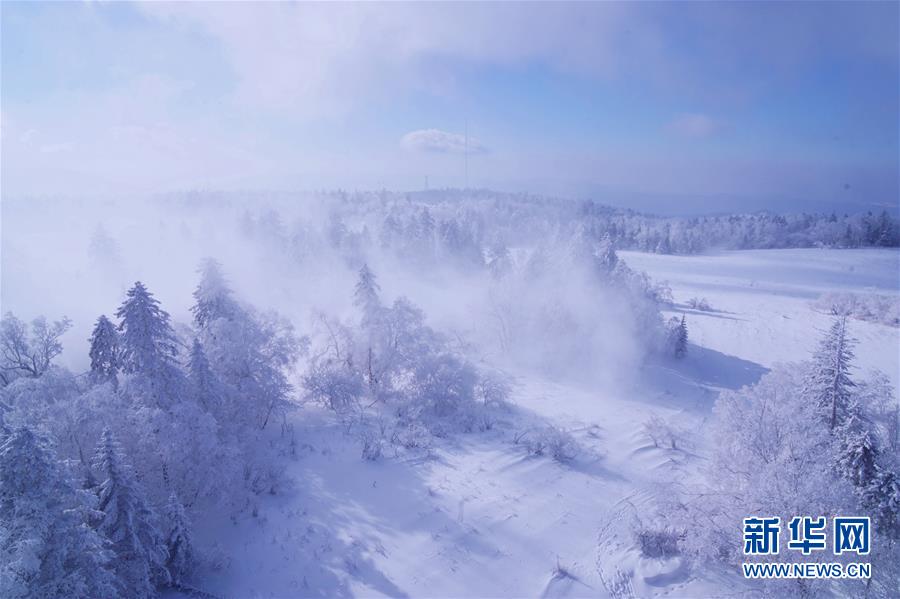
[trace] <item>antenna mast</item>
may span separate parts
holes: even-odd
[[[464,161],[464,170],[465,188],[468,189],[468,121],[466,118],[465,123],[465,138]]]

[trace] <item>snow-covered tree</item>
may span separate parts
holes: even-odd
[[[119,370],[119,336],[114,325],[105,315],[101,315],[97,321],[90,337],[90,351],[89,349],[91,379],[96,383],[111,382],[115,385],[117,384],[117,374]]]
[[[379,296],[380,288],[373,273],[365,263],[359,271],[354,291],[354,305],[358,307],[362,313],[361,320],[361,325],[367,336],[367,342],[362,359],[358,362],[363,369],[367,383],[374,393],[379,383],[378,368],[375,362],[381,358],[375,346],[381,333],[379,329],[383,327],[384,322],[383,315],[384,310]]]
[[[900,461],[900,403],[898,403],[894,388],[889,378],[885,373],[876,370],[870,372],[868,377],[857,382],[856,395],[865,421],[871,423],[872,433],[877,436],[879,445],[886,454],[896,456]]]
[[[139,392],[160,407],[165,407],[175,401],[181,389],[181,375],[177,362],[177,340],[169,322],[169,314],[160,307],[159,302],[139,280],[127,293],[127,298],[117,311],[116,316],[121,320],[119,325],[122,369],[127,373],[136,375]]]
[[[710,424],[712,453],[704,469],[705,481],[696,487],[688,483],[668,511],[675,524],[691,530],[685,537],[685,548],[703,557],[735,564],[743,559],[738,533],[743,518],[755,515],[780,516],[784,522],[798,514],[827,514],[856,513],[858,504],[852,484],[835,472],[834,464],[826,457],[833,455],[835,444],[833,436],[818,414],[805,408],[805,399],[802,393],[803,367],[796,365],[776,367],[753,385],[736,392],[723,393],[716,402]],[[675,498],[676,494],[668,493],[663,501]]]
[[[900,481],[896,474],[897,465],[896,456],[891,456],[878,446],[877,437],[872,428],[872,424],[860,417],[861,409],[854,403],[850,405],[849,415],[833,433],[836,439],[836,461],[837,471],[854,486],[861,505],[874,519],[876,528],[891,538],[900,539]]]
[[[812,357],[812,368],[807,384],[807,393],[811,400],[829,424],[830,429],[835,429],[848,415],[848,411],[856,384],[850,377],[851,362],[854,356],[853,348],[857,341],[849,335],[847,329],[847,316],[839,316],[834,322]]]
[[[363,312],[363,326],[371,323],[381,306],[381,303],[379,295],[380,289],[374,274],[369,268],[366,263],[360,268],[354,291],[354,304]]]
[[[879,466],[871,482],[861,490],[861,499],[863,506],[873,514],[876,528],[896,543],[900,543],[900,477],[895,469],[891,469]]]
[[[233,487],[238,486],[239,477],[237,473],[244,465],[235,444],[241,442],[240,436],[252,438],[252,432],[242,429],[243,422],[217,422],[216,417],[232,417],[222,410],[219,404],[214,404],[214,412],[205,411],[196,401],[183,401],[172,406],[170,410],[153,412],[143,411],[142,429],[153,431],[153,435],[147,435],[142,444],[142,454],[151,454],[155,462],[141,468],[155,481],[154,498],[161,501],[166,497],[168,490],[174,490],[187,506],[195,505],[203,501],[217,502],[230,493],[237,497]]]
[[[169,314],[160,307],[159,302],[139,280],[127,293],[127,298],[117,311],[116,315],[120,320],[122,359],[124,370],[129,373],[156,374],[162,367],[175,364],[177,353],[176,339],[169,322]]]
[[[174,491],[170,496],[166,508],[166,518],[168,525],[168,533],[166,537],[166,544],[168,551],[168,558],[166,562],[166,566],[173,584],[183,584],[193,571],[195,559],[192,540],[191,527],[183,506]]]
[[[273,414],[280,413],[289,406],[288,397],[292,389],[285,374],[286,370],[306,348],[307,339],[296,337],[292,323],[274,313],[258,313],[250,307],[241,305],[234,297],[217,262],[208,259],[201,267],[201,280],[194,294],[196,302],[193,309],[200,347],[193,345],[189,362],[189,375],[196,389],[207,388],[202,393],[208,394],[224,403],[214,409],[221,425],[233,428],[253,423],[257,427],[264,428]],[[207,377],[206,364],[212,372],[214,379]]]
[[[683,314],[676,331],[674,354],[676,358],[683,358],[687,352],[688,334],[685,317]]]
[[[474,395],[477,373],[471,366],[450,353],[443,352],[421,357],[414,371],[409,408],[434,432],[441,435],[455,429],[470,430],[475,426],[475,406]]]
[[[293,364],[300,352],[305,350],[305,339],[297,337],[290,322],[274,313],[259,314],[250,310],[243,310],[231,319],[219,318],[209,323],[203,337],[203,346],[212,367],[220,380],[230,386],[233,391],[234,401],[226,409],[231,410],[223,425],[250,424],[263,429],[273,414],[280,413],[288,407],[288,398],[292,388],[286,377],[286,369]]]
[[[196,398],[199,403],[205,410],[212,411],[217,409],[222,390],[210,365],[203,347],[199,339],[195,338],[192,344],[189,356],[188,367],[189,380]]]
[[[858,513],[872,516],[885,555],[896,556],[900,550],[900,482],[897,478],[896,458],[880,447],[882,435],[868,415],[874,413],[865,403],[882,392],[874,390],[863,395],[846,374],[852,366],[846,333],[837,322],[810,363],[777,367],[754,385],[733,393],[722,394],[716,404],[712,421],[712,455],[706,470],[706,482],[695,489],[689,487],[668,508],[669,515],[682,513],[684,528],[692,528],[685,545],[702,556],[734,563],[742,558],[734,543],[733,530],[738,530],[740,519],[755,514],[781,516],[783,520],[798,514]],[[869,588],[880,597],[892,597],[890,577],[897,571],[889,567],[877,573]],[[766,584],[778,595],[816,593],[820,583],[806,582],[802,588],[775,581]],[[829,400],[815,403],[823,410],[809,410],[811,399],[825,396]],[[831,414],[837,411],[836,426],[831,428]],[[838,396],[836,411],[831,402]]]
[[[21,427],[9,432],[0,447],[0,596],[10,599],[113,598],[120,596],[120,587],[109,563],[114,556],[105,539],[88,525],[87,521],[92,512],[92,495],[78,489],[48,444],[29,429]]]
[[[117,557],[114,564],[116,572],[129,597],[155,597],[157,585],[169,583],[169,576],[165,566],[168,555],[164,536],[157,527],[157,518],[118,441],[107,427],[103,432],[95,453],[93,465],[102,481],[98,488],[98,515],[97,529],[110,540]]]
[[[849,481],[859,488],[866,488],[873,482],[878,472],[878,467],[876,463],[878,451],[872,437],[864,424],[860,422],[858,416],[852,413],[840,427],[834,431],[838,442],[838,463],[839,469]]]
[[[308,398],[324,405],[340,415],[347,415],[358,408],[358,400],[364,395],[366,387],[363,375],[344,361],[332,359],[322,356],[313,359],[309,368],[303,378],[303,385],[307,393]]]
[[[67,415],[67,407],[78,395],[80,391],[75,377],[68,370],[54,366],[38,378],[20,377],[4,388],[0,389],[0,400],[9,410],[10,421],[14,427],[21,425],[31,427],[40,426],[40,433],[49,433],[56,436],[62,433],[63,420]]]
[[[23,376],[37,378],[50,368],[53,359],[63,351],[60,338],[71,326],[71,321],[66,317],[49,324],[43,315],[33,320],[29,330],[25,323],[8,311],[0,320],[0,385],[6,385],[16,378]]]
[[[210,257],[203,261],[198,269],[200,280],[193,293],[195,302],[191,309],[196,327],[203,329],[210,322],[219,318],[232,318],[239,309],[219,263]]]
[[[606,233],[601,240],[597,249],[596,255],[596,259],[599,266],[609,273],[613,272],[618,264],[619,260],[615,250],[615,245],[609,234],[610,233]]]
[[[685,318],[683,315],[681,319],[674,317],[669,319],[666,329],[666,344],[667,352],[676,358],[681,359],[687,354],[688,345],[688,332]]]

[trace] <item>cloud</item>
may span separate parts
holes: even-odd
[[[826,7],[787,4],[766,6],[701,4],[672,6],[662,3],[351,3],[176,3],[154,2],[135,5],[146,16],[195,34],[199,31],[215,39],[233,74],[235,97],[245,105],[312,119],[328,114],[345,113],[377,99],[390,100],[416,91],[444,95],[466,84],[456,66],[483,68],[539,66],[559,72],[606,80],[636,78],[649,81],[665,90],[741,99],[761,86],[781,86],[774,73],[790,74],[795,66],[822,58],[824,48],[838,55],[895,56],[896,36],[892,11],[832,3]],[[748,68],[759,64],[769,75],[735,81],[728,75]],[[683,35],[697,36],[696,43],[684,44]],[[768,42],[761,48],[758,41],[763,36]]]
[[[346,113],[377,98],[391,98],[415,91],[441,95],[455,92],[460,82],[456,67],[460,64],[494,67],[518,66],[537,62],[554,69],[580,73],[607,74],[616,68],[621,51],[617,44],[633,45],[624,25],[634,10],[614,4],[555,7],[536,4],[523,6],[484,4],[449,5],[383,4],[247,3],[197,4],[148,3],[136,5],[146,16],[189,32],[200,31],[216,39],[236,80],[233,90],[237,100],[246,105],[304,118]]]
[[[424,129],[410,132],[401,138],[401,145],[408,150],[425,153],[464,153],[467,147],[470,154],[486,153],[488,149],[477,139],[470,136],[467,141],[465,136],[436,129]]]
[[[706,138],[712,136],[721,131],[722,125],[719,121],[707,115],[698,113],[681,114],[666,125],[666,130],[670,132],[681,136],[693,138]]]

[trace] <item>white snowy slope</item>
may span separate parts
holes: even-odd
[[[641,558],[631,531],[640,506],[652,499],[654,481],[702,458],[702,443],[686,451],[658,450],[642,432],[642,424],[654,414],[687,431],[700,432],[718,392],[755,382],[773,363],[806,359],[830,319],[808,307],[821,292],[836,289],[897,294],[900,253],[894,250],[772,250],[692,257],[621,253],[630,265],[672,285],[676,315],[686,314],[692,346],[685,361],[646,365],[631,388],[609,393],[519,372],[509,422],[488,433],[467,435],[441,442],[428,457],[362,461],[357,440],[348,436],[324,414],[308,408],[296,413],[297,456],[287,462],[296,489],[283,495],[261,499],[257,516],[246,515],[236,522],[200,521],[199,542],[217,547],[219,569],[208,568],[197,580],[204,590],[222,597],[604,597],[630,586],[634,596],[701,597],[731,595],[744,583],[734,574],[691,567],[679,561]],[[860,367],[883,369],[896,384],[900,378],[898,328],[852,321]],[[581,446],[575,461],[562,465],[547,457],[529,457],[514,436],[549,423],[571,431]],[[705,297],[715,311],[702,313],[682,306],[691,296]]]
[[[687,314],[693,344],[754,362],[768,368],[777,363],[806,359],[830,324],[831,316],[811,309],[810,304],[823,293],[832,291],[882,294],[897,296],[900,292],[900,252],[894,249],[829,250],[825,249],[792,249],[788,250],[752,250],[700,256],[668,256],[621,251],[621,256],[634,268],[645,271],[655,280],[668,281],[673,289],[677,315]],[[852,319],[851,332],[860,342],[856,352],[859,369],[879,369],[890,377],[895,387],[900,379],[900,336],[897,328]],[[688,308],[685,304],[691,297],[706,297],[714,311],[702,312]]]

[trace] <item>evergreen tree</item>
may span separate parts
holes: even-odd
[[[216,260],[209,258],[202,262],[198,270],[201,276],[200,281],[193,293],[195,303],[191,308],[195,324],[199,329],[203,329],[212,321],[219,318],[233,318],[239,309],[231,290],[222,272],[221,266]]]
[[[371,325],[377,320],[377,314],[382,305],[379,296],[380,288],[376,281],[376,277],[365,263],[360,270],[354,293],[354,305],[361,309],[363,313],[362,323],[365,328]]]
[[[853,347],[857,341],[848,335],[846,314],[835,319],[833,324],[813,356],[812,368],[807,385],[808,394],[829,424],[833,431],[848,415],[854,389],[856,385],[850,377],[851,362],[854,356]]]
[[[890,469],[878,466],[874,476],[869,484],[862,490],[861,499],[863,504],[874,516],[876,529],[895,540],[900,540],[900,479],[896,473]]]
[[[687,352],[688,334],[685,317],[683,314],[677,333],[675,352],[675,356],[678,358],[683,358]]]
[[[860,422],[857,414],[851,414],[844,423],[834,431],[838,441],[838,461],[839,469],[847,479],[860,489],[868,487],[874,480],[878,473],[877,461],[878,451],[870,434]]]
[[[116,572],[130,597],[152,597],[156,595],[156,585],[168,583],[169,577],[165,565],[168,555],[164,538],[156,526],[156,516],[143,492],[121,447],[110,430],[105,428],[96,451],[93,465],[103,479],[98,489],[100,515],[97,527],[111,542],[117,557],[115,564]]]
[[[182,584],[189,576],[194,566],[194,554],[189,522],[184,509],[176,494],[172,491],[166,509],[166,515],[169,527],[166,542],[168,553],[168,558],[166,566],[173,584]]]
[[[161,366],[172,365],[176,362],[177,350],[175,336],[169,323],[169,314],[160,308],[159,303],[139,280],[127,293],[127,298],[117,311],[116,315],[120,320],[122,355],[122,366],[126,372],[154,374]]]
[[[893,227],[891,219],[886,210],[883,210],[879,218],[877,229],[877,238],[875,242],[876,245],[884,247],[890,247],[896,244],[893,233]]]
[[[669,349],[674,357],[680,359],[684,357],[687,352],[688,334],[685,317],[683,315],[679,322],[678,318],[672,317],[669,321],[667,329],[667,344]]]
[[[197,399],[201,406],[208,411],[214,409],[217,398],[217,387],[215,375],[212,370],[203,347],[199,340],[195,338],[190,351],[188,366],[189,379]]]
[[[618,257],[615,251],[615,246],[608,232],[606,233],[600,243],[597,253],[597,261],[601,269],[609,274],[614,271],[618,263]]]
[[[354,293],[354,304],[359,307],[364,309],[373,304],[380,304],[380,300],[378,295],[380,288],[376,281],[376,277],[365,263],[359,271]]]
[[[101,315],[97,320],[90,339],[90,375],[92,380],[97,383],[110,382],[117,385],[117,375],[119,368],[119,336],[113,324],[105,315]]]
[[[838,454],[837,461],[838,471],[854,485],[862,507],[872,514],[877,529],[895,539],[900,538],[900,482],[885,458],[867,425],[858,415],[858,408],[851,403],[850,414],[844,423],[834,430],[838,445]]]
[[[174,401],[180,392],[181,374],[177,364],[177,342],[169,321],[169,314],[160,308],[159,303],[141,282],[137,282],[127,293],[127,298],[116,314],[120,321],[121,368],[126,372],[137,375],[139,388],[145,397],[154,401],[161,407]]]
[[[117,578],[108,566],[114,556],[105,539],[87,524],[91,511],[91,494],[78,489],[45,441],[26,428],[18,428],[6,436],[0,449],[0,596],[10,599],[27,597],[34,599],[119,597]]]
[[[378,383],[373,346],[377,343],[378,329],[382,320],[382,305],[378,294],[380,290],[375,276],[365,263],[360,270],[354,294],[354,304],[362,310],[361,326],[368,334],[366,353],[364,358],[366,379],[369,386],[374,393]]]

